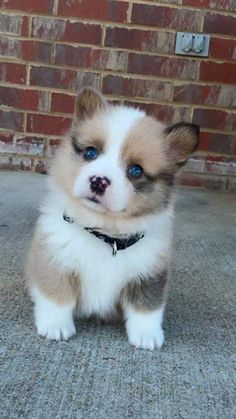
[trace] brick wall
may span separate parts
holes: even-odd
[[[102,90],[111,100],[138,105],[168,124],[182,120],[192,121],[202,127],[199,151],[190,161],[182,174],[182,182],[191,185],[228,189],[236,189],[236,115],[235,111],[236,99],[236,0],[165,0],[161,1],[127,0],[114,1],[97,0],[1,0],[0,29],[2,33],[0,45],[0,99],[0,167],[4,169],[19,169],[45,172],[48,162],[66,129],[70,126],[77,90],[86,84],[92,85]],[[211,33],[210,58],[183,57],[174,55],[176,30]]]

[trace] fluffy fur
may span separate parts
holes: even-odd
[[[198,127],[188,124],[178,124],[171,127],[166,127],[140,110],[126,107],[109,105],[99,93],[86,87],[77,97],[75,119],[71,131],[59,149],[52,165],[48,194],[42,207],[29,253],[26,270],[30,292],[35,305],[35,322],[39,334],[50,339],[67,339],[75,333],[74,317],[97,315],[105,319],[121,310],[125,321],[129,342],[136,347],[151,349],[161,346],[164,340],[162,328],[162,319],[169,286],[173,221],[174,189],[174,180],[178,168],[196,148],[198,141]],[[144,232],[144,238],[126,249],[118,251],[116,256],[112,255],[111,247],[85,229],[85,227],[95,228],[110,236],[127,236],[139,232]],[[96,158],[87,161],[84,154],[88,147],[94,147],[97,152]],[[140,177],[131,176],[129,169],[133,165],[139,165],[143,171]],[[71,224],[62,219],[65,211],[75,221]]]

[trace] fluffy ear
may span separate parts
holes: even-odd
[[[186,161],[191,153],[195,151],[198,145],[199,141],[199,133],[200,131],[198,126],[193,124],[185,123],[179,123],[168,127],[164,130],[165,136],[165,141],[167,145],[168,154],[173,164],[179,167],[183,165]]]
[[[75,112],[77,119],[81,120],[92,116],[94,112],[100,108],[100,109],[106,106],[106,101],[100,93],[91,87],[84,87],[79,93],[76,100],[75,108]]]

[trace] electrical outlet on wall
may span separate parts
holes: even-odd
[[[177,32],[176,38],[175,53],[179,55],[190,55],[208,57],[209,53],[210,35],[207,34],[197,33]]]

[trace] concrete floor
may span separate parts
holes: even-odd
[[[229,194],[186,189],[180,191],[177,207],[175,245],[172,288],[164,325],[166,341],[162,349],[151,352],[134,349],[128,345],[123,325],[103,325],[98,321],[83,321],[78,324],[78,335],[68,342],[49,342],[37,336],[32,317],[32,305],[24,288],[23,269],[25,255],[36,219],[38,206],[45,187],[46,176],[27,173],[0,172],[0,246],[1,268],[0,278],[1,296],[0,317],[1,337],[0,418],[72,418],[121,419],[125,418],[164,419],[182,418],[191,419],[236,418],[234,407],[235,395],[235,323],[236,232],[236,196]]]

